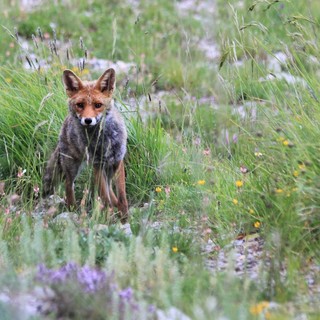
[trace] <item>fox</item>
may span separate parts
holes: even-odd
[[[115,69],[107,69],[96,81],[83,81],[74,73],[70,70],[64,70],[62,78],[67,97],[69,112],[62,125],[57,145],[47,164],[43,180],[43,197],[54,193],[55,188],[59,181],[64,180],[65,184],[66,204],[69,209],[75,207],[76,203],[74,188],[74,183],[81,170],[82,165],[85,161],[93,166],[94,176],[94,184],[98,189],[98,193],[105,207],[112,211],[115,206],[120,213],[121,221],[125,221],[128,217],[128,203],[126,194],[124,158],[127,150],[127,132],[124,119],[116,108],[113,96],[115,90],[116,80]],[[112,180],[116,188],[116,196],[112,188]]]

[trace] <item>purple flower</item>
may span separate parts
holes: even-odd
[[[119,295],[121,299],[129,301],[132,299],[133,295],[133,289],[130,287],[127,288],[119,292]]]
[[[155,313],[157,309],[155,305],[151,304],[147,307],[149,308],[146,310],[150,313]]]
[[[239,135],[235,134],[233,136],[233,143],[237,143],[238,141],[238,136]]]
[[[38,272],[36,276],[36,279],[41,282],[46,283],[51,285],[58,284],[65,282],[67,278],[71,278],[72,276],[76,271],[76,264],[72,263],[69,263],[57,270],[49,269],[42,264],[38,266]]]
[[[92,293],[96,292],[104,286],[106,282],[106,274],[102,271],[88,267],[89,266],[83,266],[79,271],[78,269],[77,276],[78,281],[83,287],[85,292]]]
[[[120,290],[115,281],[112,273],[107,273],[101,270],[87,266],[79,266],[74,263],[69,263],[57,269],[49,269],[43,264],[39,265],[36,279],[44,285],[49,287],[54,294],[44,298],[51,302],[53,310],[57,315],[68,318],[72,315],[76,318],[89,318],[92,311],[92,303],[96,306],[96,310],[101,310],[97,313],[103,318],[108,314],[114,315],[118,319],[125,319],[129,313],[132,319],[140,319],[139,315],[142,309],[140,303],[134,298],[134,290],[130,287]],[[149,315],[155,313],[156,308],[150,304],[148,311]],[[119,299],[114,299],[117,295]]]

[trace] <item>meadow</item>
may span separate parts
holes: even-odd
[[[302,1],[290,0],[169,1],[99,0],[31,1],[3,0],[0,5],[0,266],[0,319],[311,319],[319,319],[320,272],[320,143],[320,64],[319,59],[320,3],[315,0]],[[65,68],[71,69],[83,79],[96,79],[107,67],[115,67],[117,74],[116,104],[125,118],[129,134],[126,161],[127,193],[130,209],[130,217],[127,225],[100,212],[101,201],[92,190],[92,172],[86,168],[76,182],[76,195],[80,205],[72,213],[65,208],[63,184],[50,199],[41,199],[42,177],[46,163],[57,142],[60,127],[68,111],[61,75]]]

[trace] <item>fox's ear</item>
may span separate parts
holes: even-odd
[[[81,79],[70,70],[64,70],[63,75],[63,82],[68,96],[71,97],[75,94],[81,89],[83,88],[83,85]]]
[[[103,93],[107,95],[109,95],[114,91],[115,87],[115,81],[116,79],[115,74],[115,70],[111,68],[107,70],[102,74],[102,75],[97,81],[95,87]]]

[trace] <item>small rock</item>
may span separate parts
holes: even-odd
[[[60,224],[67,224],[68,221],[71,221],[75,223],[78,223],[78,215],[74,213],[70,212],[63,212],[55,217],[52,221],[53,223]]]
[[[126,224],[121,225],[121,227],[120,227],[124,232],[127,236],[132,236],[132,233],[131,228],[129,223],[124,223]]]
[[[157,319],[160,320],[192,320],[180,310],[174,307],[172,307],[165,311],[161,310],[157,310],[156,315],[157,313]]]

